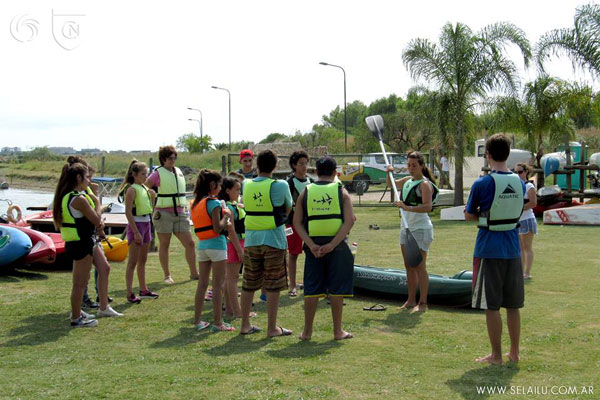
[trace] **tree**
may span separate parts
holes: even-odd
[[[499,98],[496,102],[490,123],[491,131],[508,130],[523,134],[527,137],[530,150],[536,153],[536,163],[540,167],[540,160],[544,153],[544,144],[546,138],[550,143],[557,144],[564,140],[565,135],[572,137],[575,132],[575,126],[569,110],[577,107],[577,104],[581,103],[585,92],[571,86],[565,81],[547,76],[540,76],[536,81],[527,83],[524,89],[522,98],[514,97],[507,97]],[[541,172],[537,177],[538,187],[544,186],[544,176]]]
[[[541,37],[536,46],[536,57],[538,66],[542,72],[544,69],[544,63],[548,61],[552,56],[558,56],[565,54],[570,57],[573,63],[573,67],[578,66],[588,70],[595,76],[600,77],[600,5],[594,4],[588,4],[576,8],[574,20],[574,26],[572,29],[566,28],[552,30]]]
[[[194,133],[189,133],[179,137],[176,144],[178,149],[184,150],[190,153],[200,153],[209,150],[212,144],[212,140],[210,136],[204,135],[202,138],[193,134]]]
[[[265,144],[272,143],[280,141],[287,141],[285,140],[289,138],[284,134],[280,133],[271,133],[264,139],[259,142],[259,144]]]
[[[403,53],[403,60],[414,79],[423,78],[427,81],[436,84],[438,92],[444,96],[447,116],[447,133],[453,144],[453,148],[447,151],[455,156],[455,182],[454,205],[463,205],[463,171],[465,140],[469,130],[469,118],[477,104],[477,100],[481,98],[491,91],[507,89],[512,92],[516,91],[518,79],[516,66],[505,54],[505,46],[511,43],[517,45],[527,66],[531,57],[530,44],[522,30],[509,23],[499,23],[488,25],[475,35],[467,25],[458,23],[454,26],[448,22],[442,29],[438,45],[426,39],[413,39]]]

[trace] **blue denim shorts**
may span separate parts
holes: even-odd
[[[537,234],[537,223],[536,218],[530,218],[519,222],[521,223],[520,224],[519,229],[519,234],[526,234],[530,232]]]

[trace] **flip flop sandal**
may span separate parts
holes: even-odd
[[[276,335],[269,336],[270,338],[284,336],[288,336],[292,335],[293,332],[292,331],[287,329],[280,326],[281,333]]]
[[[288,293],[288,296],[291,297],[295,297],[299,294],[297,294],[297,290],[295,288],[294,290],[290,290]]]
[[[364,307],[363,308],[364,311],[385,311],[386,309],[386,307],[384,305],[380,304],[375,304],[369,307],[366,306]]]
[[[249,331],[245,332],[242,332],[240,329],[240,334],[243,335],[249,335],[257,333],[261,331],[262,329],[258,327],[253,325]]]
[[[337,340],[341,340],[350,339],[354,337],[353,333],[347,332],[344,336],[338,339],[334,339]]]

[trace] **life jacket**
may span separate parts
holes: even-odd
[[[127,184],[119,194],[118,198],[119,202],[123,203],[125,195],[130,187],[134,188],[136,193],[133,204],[132,213],[135,216],[144,216],[152,214],[153,209],[148,190],[145,186],[133,183],[134,184]]]
[[[244,182],[243,204],[244,204],[246,213],[245,226],[247,230],[261,231],[262,230],[271,230],[284,224],[286,220],[285,206],[280,206],[276,207],[272,204],[271,197],[271,187],[275,180],[269,178],[257,182],[253,180]]]
[[[520,178],[515,173],[507,174],[500,174],[493,172],[490,174],[494,180],[495,186],[495,191],[492,205],[490,209],[480,214],[478,227],[492,231],[507,231],[515,229],[519,226],[519,221],[524,205],[524,197]]]
[[[337,182],[317,182],[307,186],[304,201],[305,217],[304,215],[305,226],[310,237],[332,237],[336,235],[343,223],[342,196],[342,189]]]
[[[170,171],[162,166],[157,168],[160,179],[160,184],[158,188],[156,208],[166,208],[173,207],[175,211],[175,215],[178,215],[177,206],[183,207],[188,205],[185,192],[186,186],[185,177],[179,168],[174,167],[174,171]]]
[[[215,238],[222,234],[218,233],[213,230],[213,226],[212,215],[208,212],[207,203],[209,199],[218,200],[215,196],[209,196],[201,199],[199,202],[192,205],[191,218],[194,225],[194,230],[199,240],[205,240]],[[221,215],[223,215],[223,211],[221,207]]]
[[[422,196],[417,193],[417,189],[422,182],[426,181],[430,183],[433,189],[432,198],[432,204],[435,204],[437,200],[439,194],[439,190],[436,185],[432,182],[423,178],[424,179],[414,180],[412,178],[404,183],[401,194],[402,200],[405,204],[411,206],[415,206],[423,204]]]
[[[88,199],[92,201],[92,208],[96,209],[96,204],[93,200],[92,195],[95,195],[91,187],[87,185],[86,192],[89,196],[88,197],[90,198]]]
[[[305,188],[305,187],[314,182],[314,180],[308,176],[306,177],[306,181],[304,182],[301,181],[292,174],[286,180],[290,188],[293,203],[292,210],[287,218],[288,224],[292,225],[293,217],[296,207],[296,202],[299,196]]]
[[[62,239],[66,242],[72,242],[91,237],[95,231],[95,227],[86,217],[74,218],[70,210],[69,205],[72,199],[79,196],[84,196],[93,208],[95,207],[93,201],[87,193],[72,191],[63,196],[61,206],[62,204],[62,223],[60,229]]]
[[[233,206],[235,210],[234,213],[234,220],[233,218],[234,227],[239,239],[245,239],[245,226],[246,212],[244,208],[239,206],[237,202],[227,202],[227,205]]]

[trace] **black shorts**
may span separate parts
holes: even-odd
[[[473,265],[473,288],[472,307],[481,309],[498,310],[502,307],[507,308],[522,308],[524,305],[524,294],[523,273],[522,269],[521,258],[509,259],[490,259],[474,258]]]
[[[354,259],[346,241],[343,241],[331,252],[320,258],[315,258],[311,251],[305,245],[304,249],[305,253],[304,280],[304,297],[324,297],[328,294],[334,296],[340,296],[349,297],[353,296],[353,281]]]
[[[80,260],[89,255],[93,255],[93,251],[95,244],[94,240],[91,237],[90,239],[75,241],[70,241],[65,243],[65,251],[68,256],[72,259],[76,261]]]

